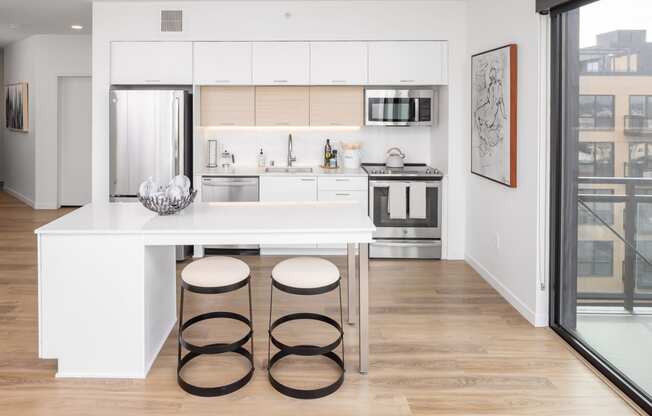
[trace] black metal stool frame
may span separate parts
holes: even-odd
[[[253,356],[254,352],[252,303],[251,288],[251,276],[247,276],[247,278],[234,284],[220,287],[202,287],[193,285],[181,280],[178,333],[178,353],[177,380],[180,387],[185,391],[196,396],[209,397],[222,396],[238,390],[244,386],[252,379],[255,368]],[[245,376],[234,382],[226,385],[214,387],[199,387],[186,382],[181,375],[182,368],[193,359],[201,355],[226,353],[232,352],[242,355],[249,361],[251,368]],[[236,291],[244,286],[248,286],[249,318],[233,312],[210,312],[195,316],[183,323],[184,291],[202,294],[218,294]],[[234,343],[217,343],[199,346],[187,342],[183,337],[183,331],[189,327],[204,320],[217,318],[233,319],[245,323],[249,328],[249,332],[243,337]],[[251,351],[247,351],[243,346],[249,341]],[[189,351],[182,358],[182,348]]]
[[[272,386],[281,393],[287,396],[299,399],[315,399],[327,396],[337,391],[343,383],[345,371],[344,356],[344,342],[342,297],[341,278],[329,285],[316,288],[298,288],[284,285],[275,280],[272,275],[270,289],[270,305],[268,335],[268,378]],[[290,387],[281,383],[272,376],[272,367],[283,358],[290,355],[311,356],[323,356],[333,361],[341,370],[341,375],[334,383],[317,389],[299,389]],[[286,293],[311,296],[327,293],[337,288],[339,289],[340,323],[327,316],[314,313],[297,313],[283,316],[272,322],[273,294],[274,287]],[[284,323],[296,320],[314,320],[326,323],[337,329],[340,334],[337,340],[325,346],[305,345],[290,346],[279,341],[273,334],[274,329]],[[333,352],[340,343],[342,348],[342,359]],[[278,348],[278,352],[271,356],[271,344]]]

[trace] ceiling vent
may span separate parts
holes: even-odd
[[[161,10],[161,32],[182,32],[183,26],[182,24],[183,14],[182,10]]]

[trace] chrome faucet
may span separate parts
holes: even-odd
[[[288,146],[287,161],[287,165],[288,167],[292,167],[292,163],[296,161],[296,156],[293,156],[292,152],[293,148],[292,136],[293,135],[289,134],[288,139]]]

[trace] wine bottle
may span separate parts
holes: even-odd
[[[332,158],[332,150],[329,139],[327,139],[326,144],[324,150],[324,167],[328,167],[330,163],[330,159]]]

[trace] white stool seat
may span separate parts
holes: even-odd
[[[183,281],[190,285],[200,287],[220,287],[235,284],[244,280],[250,275],[250,268],[246,263],[236,258],[224,256],[213,256],[194,261],[186,266],[181,273],[181,277]]]
[[[294,257],[280,262],[272,269],[272,278],[277,282],[283,285],[300,289],[307,289],[323,287],[337,282],[340,276],[337,266],[328,260],[316,257]]]

